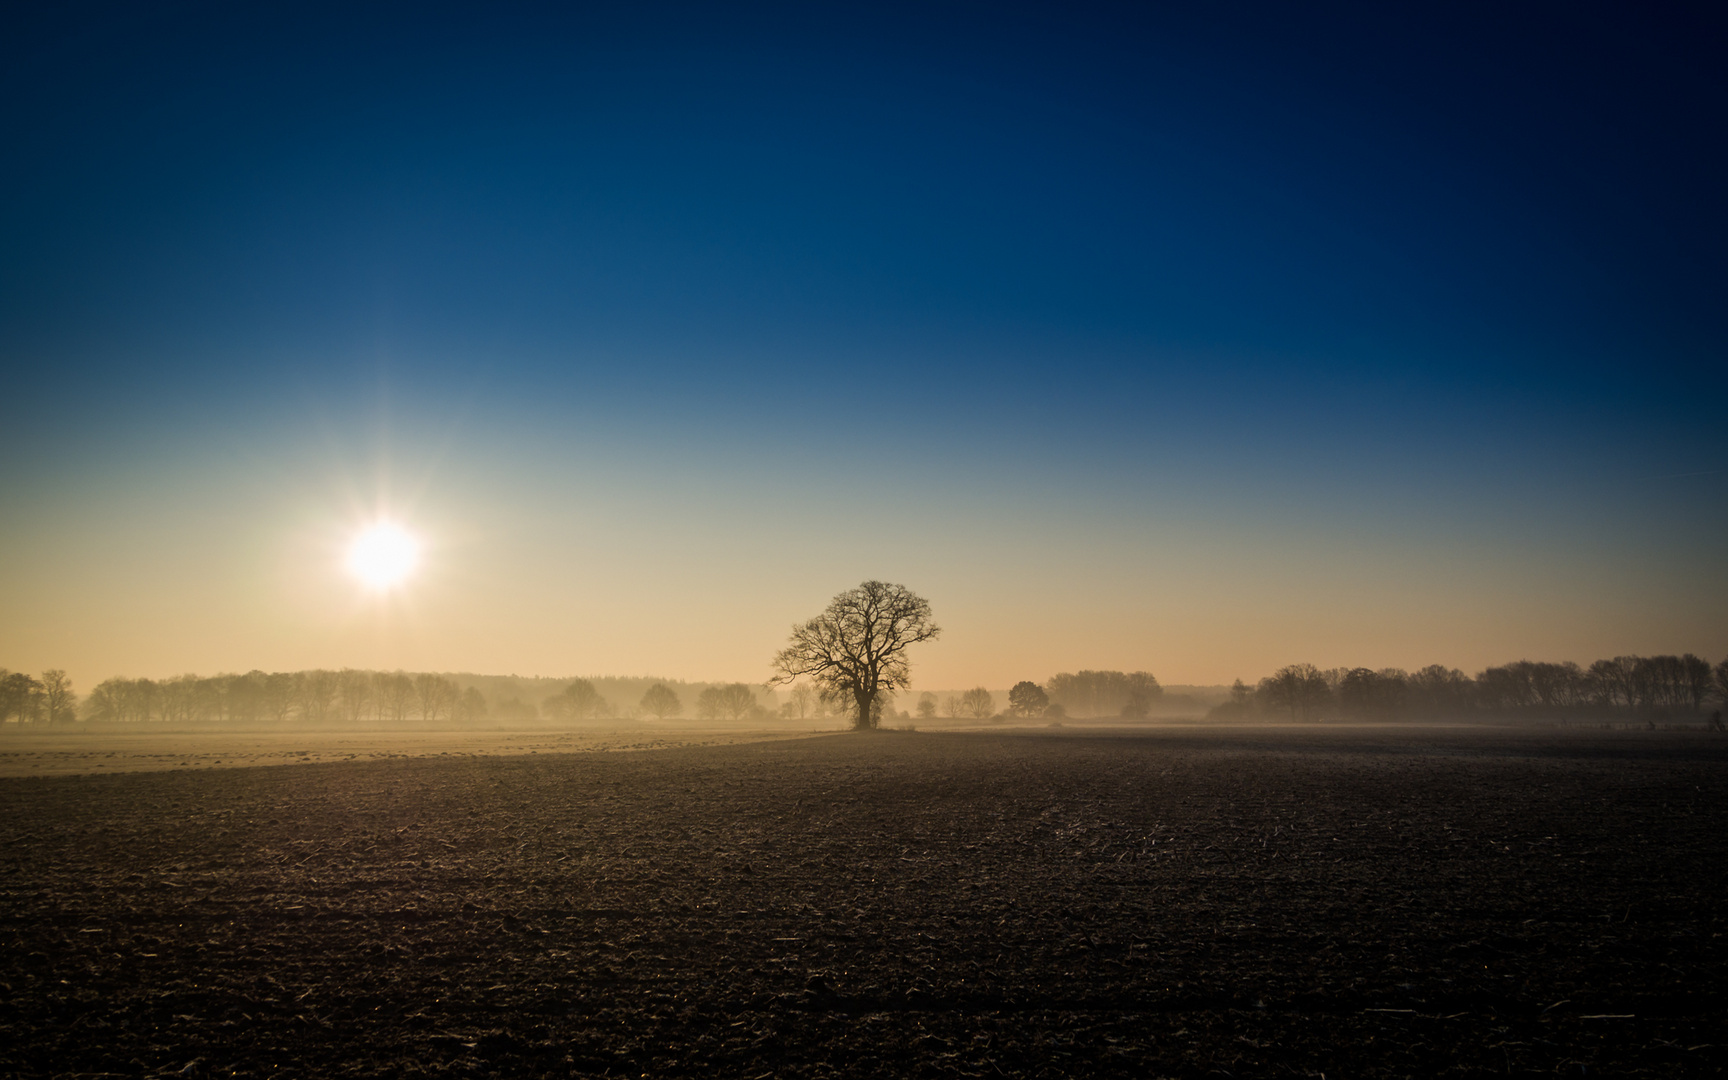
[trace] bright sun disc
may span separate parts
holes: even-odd
[[[354,575],[373,588],[384,589],[399,583],[411,573],[418,562],[419,545],[415,538],[394,524],[379,524],[367,530],[356,538],[349,549],[347,567]]]

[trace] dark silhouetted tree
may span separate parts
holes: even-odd
[[[27,722],[35,720],[42,707],[43,684],[26,673],[18,672],[8,673],[0,669],[0,722],[16,721]]]
[[[1394,668],[1376,672],[1366,668],[1355,668],[1346,672],[1338,687],[1338,700],[1340,712],[1358,719],[1388,719],[1402,713],[1407,689],[1407,674]]]
[[[1622,687],[1619,665],[1613,660],[1604,659],[1593,662],[1584,674],[1588,695],[1594,704],[1608,709],[1623,703]]]
[[[1656,708],[1679,708],[1691,706],[1693,702],[1692,686],[1693,680],[1685,658],[1671,655],[1661,655],[1639,659],[1633,670],[1633,678],[1638,690],[1641,705]]]
[[[1332,690],[1325,674],[1311,664],[1294,664],[1281,669],[1272,676],[1262,680],[1256,694],[1267,709],[1288,711],[1292,719],[1310,719],[1323,712],[1331,704]]]
[[[1375,711],[1375,672],[1366,668],[1354,668],[1346,673],[1339,686],[1339,707],[1342,714],[1362,719]]]
[[[806,676],[828,694],[849,699],[857,710],[853,725],[861,730],[878,724],[877,704],[882,696],[907,686],[909,676],[908,647],[937,637],[940,629],[933,621],[929,603],[903,586],[870,580],[836,596],[823,613],[793,629],[790,642],[773,660],[774,684],[789,683]]]
[[[1520,661],[1505,666],[1488,668],[1477,675],[1475,691],[1478,702],[1485,708],[1503,710],[1526,708],[1535,703],[1535,692],[1531,685],[1530,674],[1531,664],[1527,661]]]
[[[1548,709],[1564,708],[1583,704],[1587,696],[1585,675],[1576,663],[1568,662],[1558,663],[1538,662],[1529,665],[1529,678],[1531,689],[1539,706]]]
[[[1008,695],[1010,712],[1022,717],[1037,717],[1050,705],[1048,695],[1040,685],[1031,681],[1021,681],[1011,688]]]
[[[1652,709],[1663,704],[1664,692],[1662,681],[1663,657],[1644,657],[1637,659],[1632,668],[1630,676],[1636,705],[1641,708]]]
[[[1639,680],[1636,675],[1641,658],[1634,655],[1621,655],[1602,663],[1602,673],[1613,685],[1615,695],[1627,709],[1635,708],[1640,704],[1639,695]]]
[[[1706,698],[1710,695],[1714,681],[1712,669],[1708,662],[1688,652],[1680,658],[1681,680],[1685,697],[1694,710],[1701,709]]]
[[[1418,715],[1432,717],[1457,715],[1472,706],[1474,683],[1460,670],[1436,664],[1424,667],[1413,673],[1406,680],[1407,701],[1411,710]]]

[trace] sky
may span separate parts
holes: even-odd
[[[943,636],[912,655],[917,685],[1002,685],[1084,667],[1150,671],[1169,684],[1253,680],[1286,663],[1411,668],[1671,652],[1728,655],[1728,74],[1728,16],[1700,5],[1435,4],[234,4],[48,5],[12,15],[0,49],[0,356],[7,406],[0,430],[0,666],[68,669],[84,690],[102,678],[325,667],[763,680],[790,627],[866,578],[903,583],[930,601]],[[377,520],[396,521],[424,544],[418,572],[386,593],[363,588],[343,566],[352,538]]]

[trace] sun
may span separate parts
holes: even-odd
[[[369,527],[355,538],[349,547],[346,563],[348,570],[368,586],[377,590],[386,590],[402,582],[413,572],[419,562],[420,544],[414,536],[395,524],[384,522]]]

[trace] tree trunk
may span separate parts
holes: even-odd
[[[859,710],[859,716],[855,724],[855,730],[869,730],[875,726],[872,714],[874,693],[860,689],[855,692],[855,696]]]

